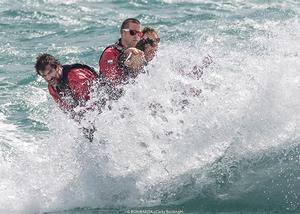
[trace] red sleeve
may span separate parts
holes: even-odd
[[[112,47],[111,48],[107,48],[102,55],[102,56],[99,61],[99,71],[105,78],[110,80],[114,82],[119,82],[121,79],[123,74],[123,70],[120,68],[118,63],[119,51]]]
[[[97,76],[92,72],[86,69],[82,68],[75,68],[71,70],[68,75],[69,82],[69,86],[71,90],[72,96],[79,101],[88,101],[90,98],[90,91],[93,81],[96,80]]]
[[[53,87],[52,85],[48,84],[48,90],[50,94],[54,100],[59,106],[61,109],[65,110],[69,110],[73,108],[74,106],[71,105],[63,101],[59,95],[58,95],[56,91]]]

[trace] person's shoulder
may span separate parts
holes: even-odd
[[[103,53],[103,56],[105,54],[106,55],[114,54],[113,55],[119,54],[119,53],[118,49],[114,46],[109,46],[107,47],[106,47]]]
[[[95,79],[97,77],[96,73],[86,67],[74,67],[69,71],[68,76],[69,81],[80,79]]]
[[[116,48],[112,47],[108,47],[103,53],[101,57],[100,58],[99,62],[100,66],[107,65],[107,64],[110,65],[114,63],[112,62],[116,62],[120,54],[120,53]]]

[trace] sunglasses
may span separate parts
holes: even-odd
[[[144,40],[144,44],[149,44],[153,47],[159,46],[158,45],[160,41],[160,38],[153,39],[147,38],[145,39],[141,39]]]
[[[145,45],[148,44],[152,46],[153,47],[157,46],[157,42],[149,38],[145,39],[143,39],[143,41]]]
[[[142,36],[142,32],[140,31],[133,30],[129,29],[122,29],[123,31],[128,32],[129,32],[131,36],[139,35],[137,36],[141,37]]]

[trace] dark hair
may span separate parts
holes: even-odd
[[[42,53],[44,54],[40,54],[36,59],[36,62],[35,67],[37,74],[40,75],[39,71],[44,71],[47,65],[49,65],[54,68],[55,68],[61,64],[58,59],[57,59],[53,56],[49,54],[45,53]]]
[[[147,44],[148,44],[152,46],[154,43],[154,41],[152,39],[148,38],[144,39],[142,39],[137,43],[136,48],[142,51],[145,51],[145,48]]]
[[[122,33],[122,29],[125,29],[129,27],[129,23],[133,23],[140,24],[140,21],[134,18],[129,18],[125,20],[124,20],[122,24],[120,29],[120,33]]]
[[[146,33],[152,33],[153,32],[157,34],[156,30],[154,28],[150,27],[145,27],[142,31],[143,35]]]

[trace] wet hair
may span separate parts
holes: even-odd
[[[142,39],[137,43],[136,48],[142,51],[145,51],[146,45],[148,44],[152,46],[153,46],[154,42],[152,39],[148,38],[144,39]]]
[[[47,65],[49,65],[53,68],[57,68],[57,66],[61,65],[61,64],[58,59],[57,59],[53,56],[49,54],[45,53],[42,53],[44,54],[40,54],[36,59],[36,62],[35,67],[37,74],[40,75],[39,71],[44,71]]]
[[[145,50],[145,46],[148,44],[152,46],[153,46],[154,42],[152,39],[148,38],[143,38],[137,43],[136,48],[141,50],[143,51]],[[156,30],[154,28],[150,27],[145,27],[142,31],[142,32],[144,36],[146,33],[155,33],[158,37],[158,34]]]
[[[120,29],[120,33],[122,33],[122,29],[125,29],[129,27],[129,23],[133,23],[140,24],[140,21],[134,18],[129,18],[125,20],[124,20],[122,24]]]
[[[154,28],[150,27],[145,27],[142,31],[143,35],[147,33],[154,33],[158,34]]]

